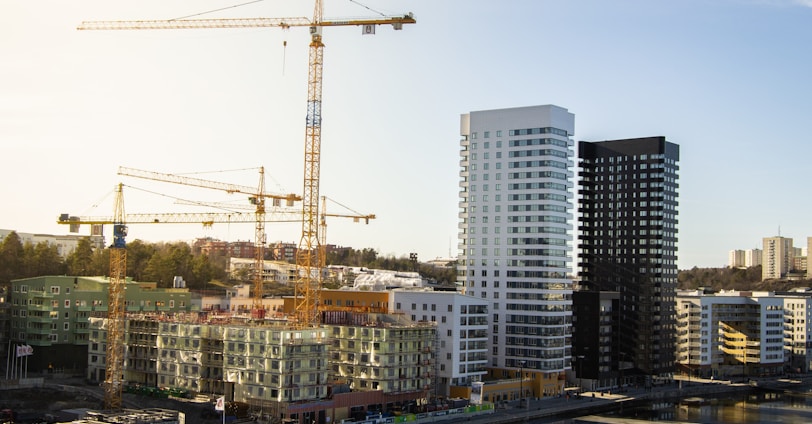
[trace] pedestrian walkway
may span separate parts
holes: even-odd
[[[741,384],[708,380],[708,381],[677,382],[667,385],[658,386],[651,388],[627,388],[620,392],[612,391],[606,391],[584,392],[578,396],[569,396],[549,397],[532,400],[521,406],[516,401],[504,407],[499,407],[492,413],[466,419],[473,424],[504,424],[556,419],[557,418],[593,416],[634,404],[656,399],[681,398],[733,391],[749,390],[747,383]]]

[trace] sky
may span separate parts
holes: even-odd
[[[339,217],[328,220],[327,242],[401,257],[415,251],[421,261],[457,255],[460,144],[459,115],[472,111],[549,104],[565,107],[576,116],[574,142],[660,136],[680,145],[678,268],[726,266],[729,250],[760,248],[762,238],[781,234],[803,248],[811,233],[808,161],[812,154],[812,0],[444,0],[325,0],[325,18],[375,17],[413,12],[418,22],[397,32],[384,25],[368,36],[356,27],[325,28],[320,194],[328,197],[327,213],[377,215],[368,225]],[[259,184],[258,167],[264,166],[268,193],[302,193],[309,37],[307,28],[273,28],[126,31],[77,31],[80,21],[149,19],[313,16],[313,2],[286,0],[79,0],[0,0],[0,227],[27,233],[67,234],[67,228],[56,223],[58,215],[112,216],[114,186],[123,182],[126,213],[180,213],[212,210],[179,204],[177,198],[205,202],[246,202],[245,198],[223,192],[117,175],[121,166],[251,186]],[[128,240],[173,241],[209,237],[232,241],[253,239],[253,225],[234,223],[205,228],[197,224],[131,225]],[[300,223],[268,223],[266,240],[299,243]]]

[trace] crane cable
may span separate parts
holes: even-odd
[[[255,0],[244,3],[220,8],[198,13],[185,16],[171,19],[169,20],[181,20],[190,18],[216,12],[243,6],[263,1],[265,0]]]
[[[347,0],[351,3],[353,3],[366,9],[374,13],[376,13],[380,15],[385,17],[386,15],[383,13],[379,11],[373,9],[366,5],[362,4],[355,0]]]

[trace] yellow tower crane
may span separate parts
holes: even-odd
[[[320,301],[320,272],[314,272],[321,261],[318,255],[324,253],[320,247],[319,228],[319,194],[321,147],[323,44],[322,28],[333,26],[363,26],[366,33],[373,33],[372,29],[377,25],[391,24],[395,30],[400,30],[404,24],[413,24],[417,22],[411,13],[400,16],[362,19],[330,20],[323,19],[323,0],[315,0],[313,20],[301,17],[285,18],[198,19],[111,21],[87,21],[78,26],[79,30],[135,30],[269,27],[309,27],[311,35],[309,50],[307,114],[305,136],[302,232],[297,255],[298,278],[295,287],[295,315],[298,325],[307,327],[319,324],[318,308]]]
[[[230,194],[239,193],[249,195],[249,200],[255,207],[254,215],[255,229],[255,243],[252,314],[256,318],[264,318],[264,310],[262,306],[263,286],[264,260],[266,240],[265,226],[266,212],[265,198],[271,198],[275,206],[279,206],[284,199],[288,206],[292,206],[294,201],[303,200],[300,196],[293,194],[280,195],[265,193],[264,167],[260,167],[259,174],[260,174],[259,183],[257,188],[171,174],[124,167],[119,167],[118,174],[120,175],[171,183],[225,191]]]
[[[126,279],[126,266],[127,258],[126,243],[127,227],[124,221],[124,209],[122,189],[122,185],[118,184],[116,193],[113,222],[114,226],[113,235],[113,242],[110,248],[110,270],[108,296],[108,309],[106,359],[106,368],[104,386],[104,404],[106,409],[116,410],[121,409],[121,397],[123,382],[124,338],[125,316],[124,307],[125,303],[124,294]]]

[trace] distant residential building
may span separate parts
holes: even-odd
[[[806,277],[808,278],[812,278],[812,267],[809,267],[809,262],[807,259]],[[807,253],[811,251],[812,251],[812,237],[807,237]]]
[[[808,268],[808,259],[806,255],[801,256],[797,255],[793,257],[793,264],[792,268],[793,272],[797,274],[801,274],[801,276],[805,276],[807,272]]]
[[[697,290],[677,291],[677,325],[678,331],[677,358],[681,371],[692,376],[711,377],[779,375],[785,372],[808,372],[812,365],[812,322],[808,319],[812,311],[812,289],[798,289],[787,292],[707,291]]]
[[[253,308],[254,298],[253,284],[238,284],[226,290],[225,300],[223,310],[236,314],[249,314]],[[266,312],[266,316],[272,317],[281,315],[284,303],[283,299],[280,297],[263,296],[261,300],[262,305]]]
[[[295,262],[297,247],[296,243],[287,243],[280,241],[275,243],[271,243],[269,247],[271,251],[272,255],[275,260],[288,262],[293,263]]]
[[[740,268],[745,267],[745,262],[746,254],[744,250],[731,250],[729,252],[728,263],[728,267],[733,268]]]
[[[88,239],[92,248],[105,248],[104,236],[98,231],[89,236],[71,235],[60,235],[40,234],[17,232],[13,230],[0,229],[0,243],[2,243],[11,232],[16,232],[20,239],[23,245],[30,243],[35,246],[40,243],[44,242],[51,246],[55,246],[59,255],[64,258],[70,255],[77,247],[81,239]]]
[[[794,256],[793,239],[779,236],[763,238],[762,258],[762,280],[786,278],[789,272],[791,271],[794,264]]]
[[[761,249],[746,249],[745,252],[745,262],[744,267],[750,267],[762,265],[763,254]]]
[[[812,368],[812,318],[812,289],[806,288],[801,288],[786,292],[776,292],[776,295],[784,297],[784,354],[787,371],[795,373],[808,373]]]
[[[297,273],[295,264],[279,261],[263,260],[263,271],[262,280],[266,282],[271,282],[286,285],[292,285],[296,278]],[[255,259],[235,258],[233,257],[229,259],[229,274],[232,278],[239,279],[244,276],[252,280],[256,264]]]
[[[10,326],[10,338],[12,342],[31,345],[35,352],[29,359],[29,371],[41,371],[49,366],[70,369],[85,369],[87,358],[87,348],[90,330],[88,322],[91,317],[106,317],[107,309],[109,280],[102,277],[47,276],[13,280],[10,296],[11,309]],[[156,283],[141,283],[128,280],[126,284],[126,296],[125,309],[128,313],[137,312],[161,312],[168,313],[187,312],[191,310],[191,296],[187,288],[158,289]]]
[[[232,258],[246,258],[250,259],[255,257],[256,253],[256,246],[254,242],[250,241],[237,241],[233,242],[223,241],[208,237],[196,239],[192,245],[192,250],[207,256],[218,256]]]

